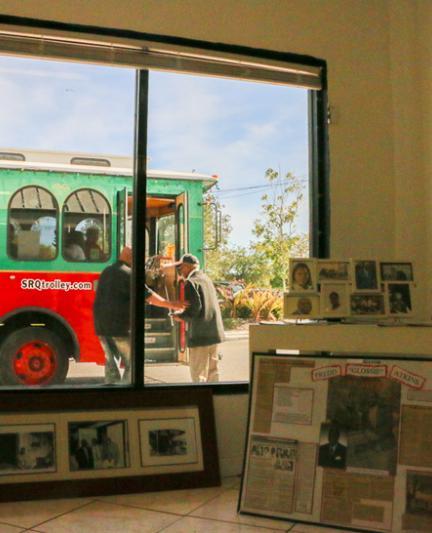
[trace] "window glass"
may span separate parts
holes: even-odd
[[[90,189],[82,189],[71,194],[65,202],[63,209],[63,257],[68,261],[105,262],[109,259],[111,251],[111,213],[109,204],[105,197],[97,191]]]
[[[174,260],[175,256],[175,214],[171,214],[166,216],[162,217],[158,220],[158,254],[171,259]]]
[[[307,90],[280,85],[151,70],[149,85],[148,157],[153,168],[164,173],[165,179],[155,179],[148,173],[147,198],[149,229],[167,222],[163,195],[176,197],[177,211],[175,232],[178,258],[187,252],[198,259],[200,269],[216,289],[216,301],[203,303],[207,317],[220,313],[225,337],[218,335],[210,319],[195,320],[193,316],[203,317],[199,309],[186,308],[183,321],[170,322],[168,313],[153,306],[147,306],[145,381],[149,384],[207,382],[247,382],[249,377],[248,325],[261,320],[274,321],[282,318],[282,297],[288,275],[289,257],[309,256],[309,115]],[[163,297],[188,300],[188,281],[181,283],[190,273],[190,265],[183,272],[164,269],[153,273],[154,289]],[[163,253],[164,234],[149,235],[151,253]],[[202,362],[198,348],[212,344],[212,357]],[[161,327],[159,335],[152,334],[152,328]],[[214,308],[215,314],[208,312],[208,304]],[[159,249],[152,245],[159,237]]]
[[[3,107],[0,118],[0,273],[4,297],[0,298],[0,321],[2,333],[0,345],[0,388],[33,387],[42,390],[47,387],[128,387],[131,383],[131,370],[134,363],[131,358],[131,254],[125,248],[124,234],[128,231],[123,199],[134,192],[133,167],[136,73],[133,69],[0,55],[0,96],[8,105]]]
[[[57,203],[53,195],[48,191],[40,187],[28,186],[19,190],[12,196],[9,206],[8,241],[7,245],[10,257],[19,260],[27,260],[46,261],[53,260],[57,254]]]

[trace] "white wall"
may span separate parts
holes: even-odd
[[[432,157],[430,148],[432,139],[431,51],[432,2],[425,0],[222,0],[213,3],[200,0],[133,0],[120,2],[116,0],[25,0],[2,0],[2,13],[102,26],[127,28],[152,33],[185,37],[312,55],[326,60],[328,64],[329,98],[335,120],[330,127],[331,252],[333,256],[348,257],[413,258],[424,286],[428,283],[427,276],[432,252],[431,219],[430,210]],[[224,473],[239,471],[244,437],[246,397],[232,396],[215,398],[220,455]],[[422,311],[427,309],[425,297],[420,299]]]

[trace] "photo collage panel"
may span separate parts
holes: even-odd
[[[344,260],[334,259],[290,258],[288,291],[284,293],[284,319],[334,319],[393,318],[397,319],[411,317],[413,313],[413,297],[414,277],[412,262],[384,262],[368,259],[352,259]]]

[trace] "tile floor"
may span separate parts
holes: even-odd
[[[43,533],[133,533],[154,533],[158,532],[175,533],[209,533],[260,532],[325,533],[342,532],[342,530],[310,526],[289,522],[236,514],[239,485],[239,478],[225,478],[221,487],[213,488],[88,498],[5,503],[0,504],[0,533],[38,532]]]

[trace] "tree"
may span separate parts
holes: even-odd
[[[307,235],[297,233],[296,222],[298,213],[303,196],[303,185],[300,179],[291,173],[282,176],[276,171],[270,168],[266,172],[266,177],[271,187],[271,192],[262,196],[262,209],[263,215],[262,220],[255,220],[253,232],[257,239],[253,244],[253,249],[258,253],[263,255],[272,265],[272,275],[271,286],[285,288],[289,273],[289,258],[307,256],[309,247]]]

